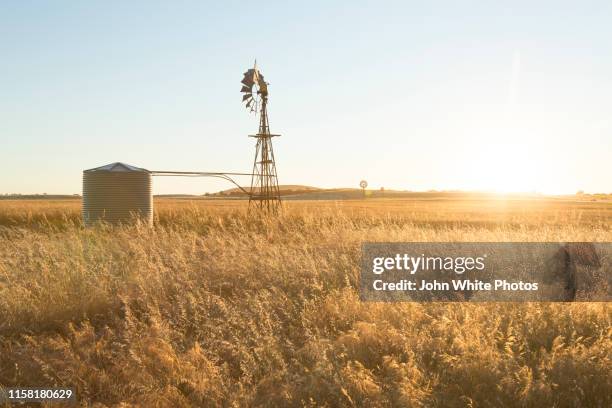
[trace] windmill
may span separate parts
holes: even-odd
[[[368,185],[367,181],[365,180],[361,180],[359,185],[362,190],[363,196],[365,199],[366,195],[366,189]]]
[[[253,206],[265,211],[275,213],[280,207],[281,200],[272,142],[272,138],[281,135],[270,133],[267,110],[268,94],[268,83],[265,82],[264,77],[258,69],[255,62],[254,68],[245,71],[241,90],[243,94],[242,101],[246,103],[246,107],[251,112],[259,115],[259,130],[257,134],[248,136],[256,138],[256,152],[253,167],[249,203],[249,208]]]

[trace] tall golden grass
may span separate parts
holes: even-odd
[[[49,202],[0,201],[0,386],[66,386],[75,388],[82,405],[167,407],[210,406],[353,406],[462,407],[466,406],[569,407],[606,407],[612,405],[612,308],[606,303],[554,304],[527,304],[361,303],[358,294],[360,243],[366,241],[612,241],[612,204],[551,201],[376,201],[287,203],[280,219],[248,217],[242,202],[157,201],[156,226],[82,227],[79,201]]]

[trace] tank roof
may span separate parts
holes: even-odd
[[[108,172],[150,172],[143,168],[136,167],[131,165],[119,162],[109,164],[102,166],[86,170],[84,171],[89,172],[101,171]]]

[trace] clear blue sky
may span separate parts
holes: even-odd
[[[574,1],[290,2],[16,1],[0,1],[0,193],[81,193],[81,171],[118,160],[153,170],[250,171],[254,150],[253,140],[246,137],[257,129],[257,119],[242,108],[239,90],[243,71],[256,60],[270,84],[270,130],[284,136],[274,140],[281,184],[357,187],[360,179],[367,179],[372,188],[427,189],[489,189],[552,192],[612,192],[612,1]],[[200,193],[232,187],[216,180],[156,178],[155,193]]]

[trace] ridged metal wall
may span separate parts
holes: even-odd
[[[120,163],[114,163],[110,165],[83,171],[83,204],[82,211],[85,225],[90,226],[100,221],[113,224],[126,223],[133,221],[138,218],[152,226],[153,220],[152,177],[149,171]]]

